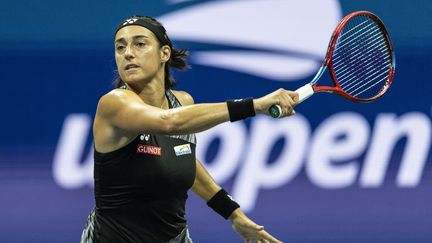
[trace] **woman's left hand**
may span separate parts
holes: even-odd
[[[244,239],[245,243],[283,243],[278,240],[267,232],[265,231],[263,226],[258,225],[246,216],[240,209],[236,209],[229,218],[231,222],[233,229]]]

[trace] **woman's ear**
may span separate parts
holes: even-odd
[[[171,48],[167,45],[165,45],[161,47],[161,59],[163,63],[167,62],[170,58],[171,54]]]

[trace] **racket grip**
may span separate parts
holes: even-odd
[[[307,84],[294,91],[297,92],[299,96],[299,100],[297,104],[301,103],[302,102],[314,94],[313,86],[311,84]],[[275,104],[270,107],[269,110],[270,115],[274,118],[280,118],[282,115],[282,109],[279,105]]]
[[[314,94],[314,90],[312,85],[311,84],[307,84],[301,87],[294,91],[299,94],[299,100],[297,104],[298,104],[302,102]]]
[[[272,105],[269,109],[269,112],[272,117],[275,118],[280,118],[282,115],[282,109],[279,105],[275,104],[276,105]]]

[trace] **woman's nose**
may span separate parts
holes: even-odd
[[[125,58],[130,59],[134,57],[134,54],[132,49],[131,46],[127,46],[125,52]]]

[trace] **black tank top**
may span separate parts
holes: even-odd
[[[109,153],[100,153],[94,150],[94,174],[96,207],[91,217],[94,221],[93,232],[89,232],[94,242],[114,243],[131,242],[166,242],[178,235],[186,227],[185,210],[185,204],[187,197],[187,192],[193,184],[196,172],[195,163],[195,148],[196,140],[194,134],[170,136],[166,135],[139,134],[134,140],[124,147]],[[169,102],[170,108],[181,106],[172,92],[169,90],[165,92]]]

